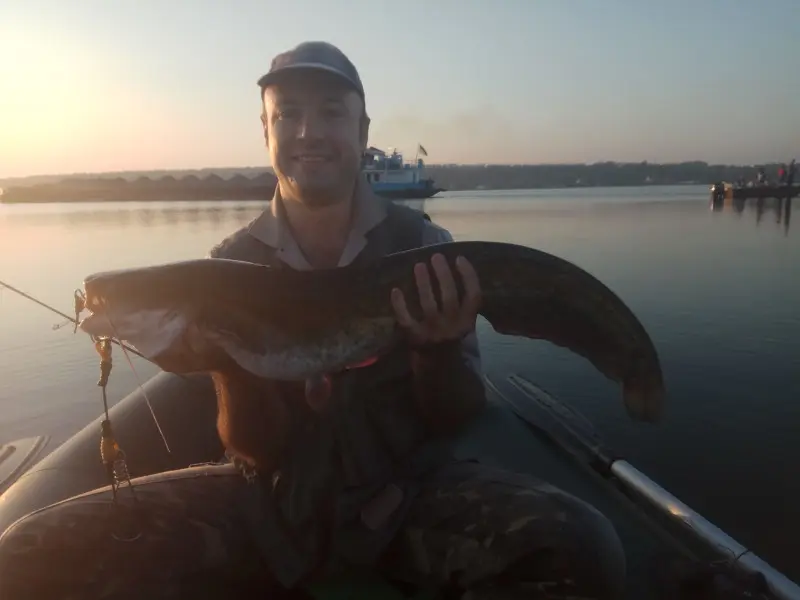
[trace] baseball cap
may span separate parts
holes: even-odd
[[[318,41],[308,41],[300,44],[294,48],[276,56],[273,60],[269,71],[258,80],[258,84],[261,89],[275,82],[285,73],[304,69],[329,72],[339,77],[351,86],[364,99],[364,90],[360,77],[354,65],[340,49],[330,43]]]

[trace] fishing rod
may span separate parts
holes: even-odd
[[[1,280],[0,281],[0,286],[9,290],[19,295],[24,298],[29,300],[63,318],[76,326],[76,331],[79,324],[77,316],[79,312],[77,302],[78,298],[81,298],[76,290],[76,316],[73,317],[41,301],[19,289]],[[152,363],[151,360],[138,351],[122,342],[115,339],[110,339],[112,343],[116,344],[125,350],[134,354]]]

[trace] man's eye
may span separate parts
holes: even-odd
[[[290,107],[285,108],[280,108],[278,111],[278,117],[282,119],[288,119],[295,118],[299,112],[296,108]]]
[[[323,113],[326,118],[340,118],[345,115],[345,111],[343,107],[333,105],[335,106],[327,106],[323,108]]]

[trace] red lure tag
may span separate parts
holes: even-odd
[[[312,409],[317,412],[321,412],[325,410],[328,405],[330,398],[332,389],[331,376],[323,374],[314,376],[305,380],[305,395],[307,402]],[[356,364],[345,367],[345,371],[370,366],[378,361],[378,357],[376,356]]]
[[[356,369],[369,366],[377,362],[378,358],[379,357],[375,356],[367,359],[366,360],[356,364],[345,367],[345,371],[346,370]]]

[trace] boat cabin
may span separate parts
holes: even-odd
[[[421,158],[416,158],[416,164],[405,163],[402,154],[391,148],[389,154],[377,148],[371,147],[364,152],[362,163],[362,168],[369,183],[408,184],[416,184],[423,180],[424,163]]]

